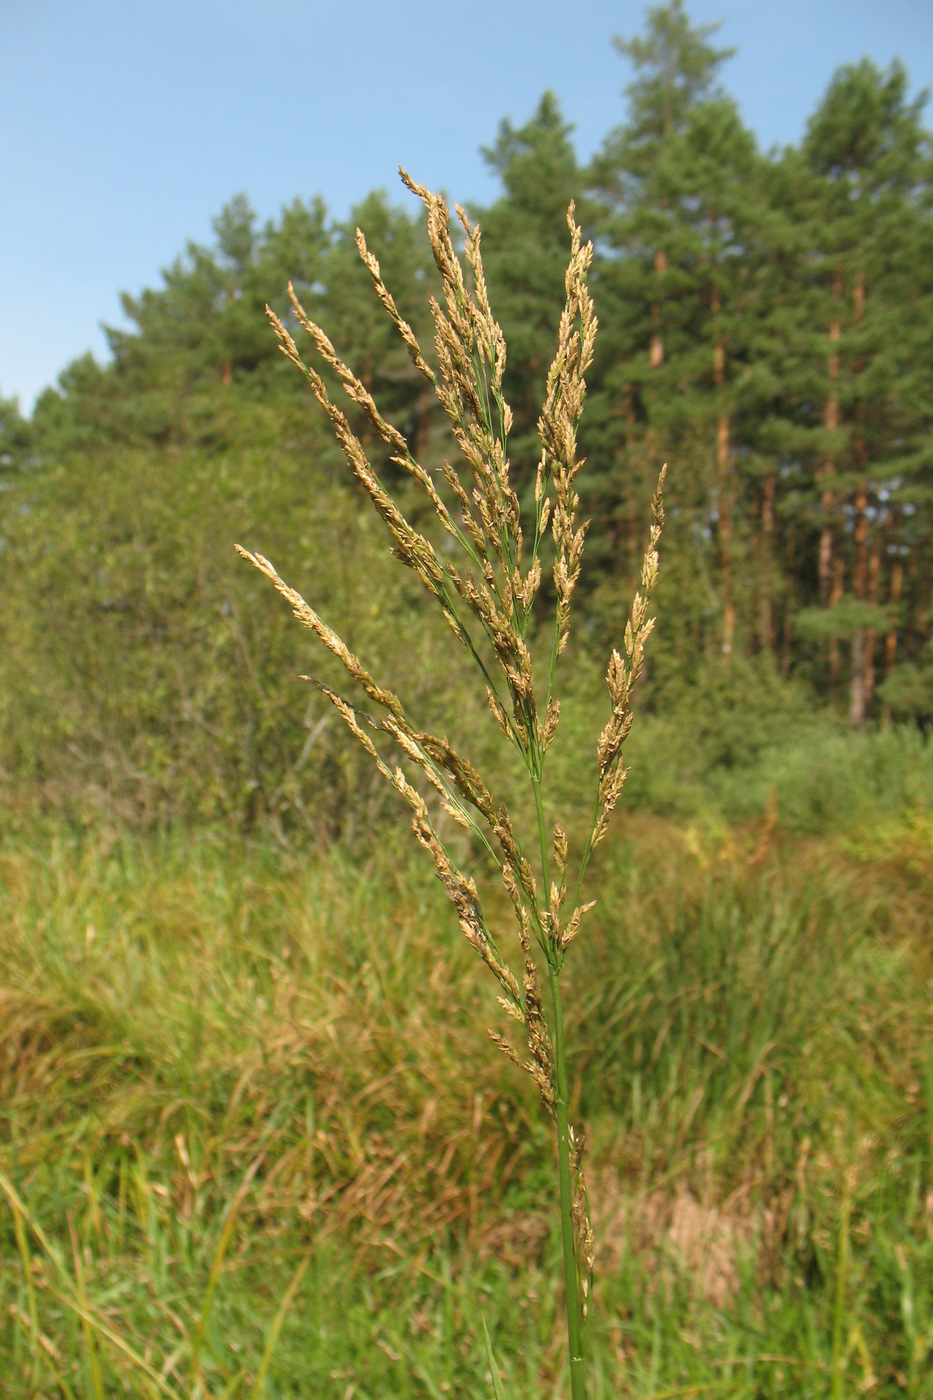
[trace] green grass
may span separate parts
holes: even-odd
[[[338,850],[294,856],[197,835],[147,841],[50,831],[9,837],[0,854],[0,1395],[89,1400],[114,1396],[348,1397],[357,1400],[492,1396],[484,1322],[509,1396],[537,1400],[565,1390],[550,1175],[532,1088],[484,1039],[496,1009],[437,887],[415,858],[351,860]],[[931,853],[928,823],[885,818],[858,840],[804,842],[783,832],[640,821],[599,875],[601,904],[569,979],[575,1112],[589,1125],[592,1205],[600,1243],[592,1340],[595,1396],[847,1397],[861,1393],[926,1400],[933,1361]]]

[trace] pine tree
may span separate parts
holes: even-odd
[[[610,330],[603,338],[598,370],[602,381],[593,406],[602,458],[614,460],[613,480],[601,481],[603,512],[620,516],[620,541],[634,532],[635,517],[622,479],[641,476],[648,458],[672,455],[681,463],[681,505],[717,539],[714,573],[719,597],[718,650],[727,657],[733,650],[736,632],[734,418],[751,386],[747,372],[757,284],[751,272],[762,214],[758,211],[759,161],[752,136],[743,127],[734,104],[715,87],[716,72],[732,51],[713,48],[708,42],[719,26],[692,27],[679,1],[649,10],[647,35],[615,44],[635,64],[637,76],[628,88],[629,123],[612,133],[589,173],[604,256],[597,271],[597,288]],[[705,598],[690,627],[709,631]],[[692,568],[706,566],[694,557]]]
[[[849,716],[852,727],[862,727],[871,711],[879,633],[888,632],[886,655],[891,661],[894,645],[882,603],[897,608],[902,584],[898,536],[903,528],[903,501],[915,496],[919,474],[928,473],[933,457],[927,444],[933,398],[921,366],[930,353],[929,323],[916,315],[920,305],[929,306],[930,276],[917,262],[917,251],[929,241],[929,166],[923,155],[926,141],[920,122],[923,100],[909,101],[905,69],[896,63],[884,74],[868,60],[839,70],[808,128],[803,154],[816,180],[809,304],[818,310],[808,338],[812,357],[815,333],[824,337],[823,446],[816,484],[820,498],[819,592],[821,605],[831,610],[830,676],[839,670],[837,637],[850,641]]]
[[[693,28],[680,0],[672,0],[666,5],[648,8],[646,35],[631,39],[615,36],[614,46],[635,65],[637,76],[626,89],[630,120],[610,134],[591,167],[590,180],[605,210],[600,231],[613,248],[633,250],[633,244],[649,259],[654,273],[650,295],[649,365],[656,368],[664,359],[664,301],[671,288],[668,272],[671,239],[676,235],[676,224],[658,177],[659,158],[665,145],[686,128],[692,108],[720,93],[714,82],[719,68],[735,51],[712,48],[708,41],[722,26],[715,24]]]
[[[0,395],[0,490],[9,489],[29,463],[32,454],[33,432],[31,424],[21,415],[17,398],[7,399]]]
[[[507,118],[501,122],[494,145],[481,149],[486,160],[502,182],[503,194],[491,207],[472,211],[482,228],[484,261],[493,306],[502,323],[510,353],[505,378],[505,393],[516,419],[510,448],[520,481],[539,451],[536,434],[537,405],[542,401],[544,378],[554,352],[553,305],[561,301],[568,246],[567,211],[571,201],[580,201],[581,181],[571,137],[572,127],[564,121],[556,96],[546,91],[529,121],[517,129]]]

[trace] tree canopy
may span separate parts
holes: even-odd
[[[720,78],[731,50],[714,47],[715,26],[693,26],[681,0],[649,8],[644,33],[615,41],[634,69],[623,112],[590,164],[581,165],[557,97],[547,92],[522,126],[504,120],[484,153],[502,193],[479,217],[492,303],[510,346],[505,388],[515,416],[511,458],[520,495],[533,482],[537,419],[560,306],[571,199],[595,244],[593,286],[601,325],[581,440],[589,462],[579,484],[592,525],[584,634],[599,657],[619,629],[618,603],[644,548],[646,483],[669,461],[669,530],[649,706],[714,685],[795,685],[856,728],[891,717],[928,723],[933,717],[933,148],[904,66],[854,62],[833,75],[798,147],[762,153]],[[454,707],[457,680],[421,634],[418,600],[387,563],[352,567],[370,536],[364,505],[299,379],[277,353],[263,308],[288,316],[288,280],[417,454],[435,464],[449,450],[423,384],[377,300],[354,243],[360,225],[403,314],[429,344],[427,305],[436,277],[416,212],[374,191],[344,221],[331,219],[321,198],[293,201],[263,227],[243,194],[218,213],[210,247],[190,243],[155,288],[122,297],[128,327],[108,329],[110,361],[76,360],[41,397],[30,423],[0,399],[0,780],[41,790],[50,803],[98,802],[152,821],[231,813],[241,820],[361,820],[377,798],[345,755],[321,742],[328,720],[295,680],[301,657],[231,552],[233,538],[246,538],[313,578],[317,596],[362,647],[391,657],[401,636],[413,658],[406,680]],[[283,737],[287,717],[306,733],[298,758]]]

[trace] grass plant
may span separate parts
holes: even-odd
[[[344,666],[369,709],[317,681],[380,772],[412,808],[414,836],[428,850],[468,942],[499,982],[499,1004],[524,1033],[523,1051],[499,1029],[489,1032],[500,1049],[530,1075],[554,1124],[571,1396],[586,1400],[586,1346],[594,1244],[582,1164],[583,1134],[570,1123],[566,1036],[561,977],[567,952],[593,902],[582,897],[587,866],[606,833],[626,776],[620,754],[632,722],[631,700],[653,623],[647,612],[658,569],[663,471],[652,507],[654,521],[620,650],[613,649],[608,669],[609,716],[592,742],[592,816],[579,850],[571,853],[565,825],[550,812],[545,763],[559,726],[558,662],[570,639],[571,599],[580,573],[586,528],[579,518],[577,431],[585,400],[585,374],[591,363],[597,324],[586,282],[592,255],[569,207],[570,257],[565,276],[565,299],[538,427],[541,452],[534,478],[534,510],[524,521],[508,453],[512,411],[502,394],[507,345],[488,301],[478,230],[457,207],[465,242],[463,262],[454,248],[447,204],[401,171],[404,183],[426,206],[429,243],[442,281],[444,305],[432,298],[435,368],[401,315],[360,230],[356,243],[383,306],[446,415],[456,454],[437,474],[416,459],[404,434],[384,419],[362,380],[344,363],[290,288],[293,316],[392,460],[420,488],[451,548],[448,554],[412,525],[390,493],[318,370],[305,362],[288,327],[269,311],[283,353],[304,373],[349,462],[384,522],[399,560],[412,570],[476,668],[493,721],[524,767],[534,810],[533,829],[524,832],[511,809],[493,794],[493,785],[446,736],[435,735],[410,718],[401,699],[372,676],[358,657],[261,554],[239,551],[272,581],[298,618]],[[518,957],[508,955],[468,862],[460,859],[445,834],[432,798],[487,857],[478,870],[500,881],[512,905]],[[554,592],[542,590],[547,567]],[[387,739],[395,756],[383,756]]]

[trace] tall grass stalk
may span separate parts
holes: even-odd
[[[475,664],[494,724],[520,757],[533,801],[533,827],[526,832],[473,764],[445,737],[429,732],[409,717],[402,700],[370,674],[363,662],[262,555],[236,548],[273,582],[298,617],[340,662],[365,699],[348,699],[312,676],[381,773],[411,807],[414,835],[429,852],[468,942],[495,976],[503,1012],[524,1032],[521,1051],[500,1029],[489,1032],[501,1050],[532,1077],[554,1125],[571,1396],[586,1397],[586,1336],[594,1247],[582,1167],[582,1134],[571,1125],[561,975],[568,948],[593,904],[583,898],[584,878],[593,852],[604,837],[626,776],[619,758],[632,721],[631,699],[653,623],[647,612],[658,569],[657,545],[663,521],[659,480],[647,548],[620,650],[613,650],[608,667],[609,716],[594,742],[592,817],[580,850],[572,854],[564,826],[547,811],[546,759],[559,725],[558,663],[569,639],[572,597],[580,573],[586,527],[579,518],[577,433],[597,325],[586,281],[592,255],[569,207],[570,255],[565,277],[566,297],[538,424],[541,453],[535,473],[532,518],[525,521],[508,459],[512,412],[503,395],[506,343],[490,307],[480,249],[480,231],[457,206],[465,246],[462,260],[455,249],[446,202],[400,172],[404,182],[426,207],[428,235],[443,287],[443,306],[433,297],[434,367],[403,318],[360,231],[356,242],[380,301],[447,417],[456,453],[437,473],[416,459],[404,435],[383,417],[368,390],[289,289],[294,320],[379,440],[425,498],[449,544],[442,550],[412,524],[383,482],[345,412],[333,400],[322,372],[305,361],[287,325],[269,310],[282,352],[305,374],[347,458],[388,530],[396,556],[416,574],[428,596]],[[511,902],[517,939],[511,955],[492,925],[476,882],[442,833],[441,812],[469,833]],[[547,566],[554,593],[541,588]]]

